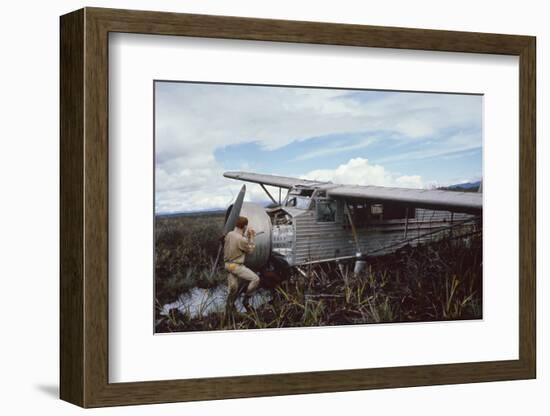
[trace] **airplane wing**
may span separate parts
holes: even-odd
[[[413,189],[385,187],[381,186],[340,185],[327,190],[327,195],[336,199],[365,199],[378,202],[384,202],[388,201],[421,208],[455,211],[477,214],[482,212],[483,193],[473,192],[465,192],[441,190]]]
[[[235,171],[233,172],[225,172],[222,176],[229,178],[255,183],[279,187],[289,189],[295,186],[312,186],[326,184],[331,182],[324,182],[307,180],[296,178],[273,175],[252,173],[250,172],[245,172]]]
[[[375,202],[393,202],[414,207],[441,210],[445,210],[477,214],[482,213],[482,193],[441,190],[414,189],[377,186],[347,185],[340,185],[327,182],[315,181],[297,178],[237,171],[237,172],[224,172],[225,177],[244,181],[290,189],[295,186],[320,186],[326,190],[327,196],[337,199],[364,199]]]

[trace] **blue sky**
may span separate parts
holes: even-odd
[[[155,82],[155,114],[156,182],[155,209],[157,213],[224,208],[231,200],[240,186],[238,182],[223,178],[223,171],[241,170],[331,181],[341,183],[425,188],[481,179],[482,170],[482,96],[476,95],[355,90],[168,82]],[[264,200],[265,196],[258,186],[248,185],[248,200]]]

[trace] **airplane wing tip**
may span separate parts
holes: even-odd
[[[223,175],[224,177],[233,178],[237,177],[243,174],[243,172],[237,171],[227,171],[223,173]]]

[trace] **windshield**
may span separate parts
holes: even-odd
[[[298,196],[290,196],[286,203],[287,208],[288,207],[293,207],[299,209],[308,209],[310,201],[310,197]]]
[[[289,207],[293,207],[298,209],[302,209],[306,210],[310,208],[311,197],[312,197],[314,190],[312,189],[297,187],[298,188],[293,188],[289,191],[285,206]]]

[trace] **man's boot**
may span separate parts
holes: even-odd
[[[237,297],[236,291],[233,291],[229,293],[226,301],[224,317],[224,324],[226,325],[230,323],[234,320],[235,305],[236,295]]]
[[[250,305],[250,295],[245,293],[243,299],[242,303],[246,311],[249,313],[253,311],[253,309]]]

